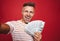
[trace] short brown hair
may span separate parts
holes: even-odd
[[[31,2],[26,2],[28,3],[24,3],[23,6],[23,7],[27,6],[31,6],[35,8],[35,3]]]

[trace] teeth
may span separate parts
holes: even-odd
[[[26,20],[29,20],[30,18],[31,17],[26,17]]]
[[[31,17],[26,17],[28,19]]]
[[[31,17],[26,17],[29,19]]]

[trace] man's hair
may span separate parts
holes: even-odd
[[[24,3],[23,6],[23,7],[27,6],[31,6],[35,8],[35,3],[31,2],[26,2],[28,3]]]

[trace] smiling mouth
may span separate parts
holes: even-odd
[[[25,16],[25,18],[30,19],[32,17],[28,16]]]
[[[25,16],[25,18],[28,22],[29,21],[31,17],[29,16]]]

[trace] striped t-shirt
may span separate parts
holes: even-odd
[[[33,41],[33,40],[32,36],[31,36],[24,31],[25,30],[25,26],[28,25],[24,23],[19,20],[15,21],[10,21],[5,23],[8,24],[10,27],[10,32],[8,33],[11,33],[13,40],[14,41]]]

